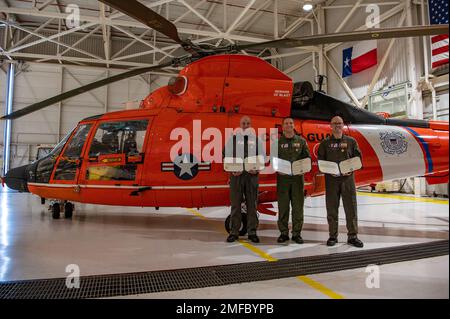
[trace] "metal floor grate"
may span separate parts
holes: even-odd
[[[4,282],[0,282],[0,299],[58,299],[99,298],[191,289],[284,278],[360,268],[373,264],[380,265],[445,255],[449,255],[449,240],[417,244],[332,254],[284,259],[274,262],[256,262],[173,270],[156,271],[120,274],[85,276],[80,278],[80,289],[68,289],[65,284],[66,278]]]

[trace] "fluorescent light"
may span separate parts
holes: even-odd
[[[303,8],[304,11],[310,11],[314,8],[313,7],[312,1],[304,1]]]

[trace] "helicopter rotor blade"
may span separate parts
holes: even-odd
[[[132,18],[157,31],[173,40],[184,48],[188,52],[195,56],[199,54],[191,45],[190,41],[183,41],[180,37],[176,26],[171,22],[143,4],[135,0],[98,0],[101,2],[123,13]]]
[[[133,77],[142,74],[159,69],[170,66],[173,64],[172,62],[163,64],[144,68],[141,68],[133,70],[100,80],[78,88],[68,91],[58,95],[16,111],[9,114],[0,118],[0,120],[11,120],[16,119],[57,103],[84,93],[118,81]]]
[[[245,45],[239,45],[234,47],[234,50],[237,51],[255,48],[289,48],[309,46],[319,45],[333,43],[338,43],[358,41],[397,38],[434,35],[449,34],[449,27],[448,23],[443,25],[422,26],[404,27],[385,29],[375,29],[364,31],[356,31],[343,33],[316,35],[299,38],[289,38]]]

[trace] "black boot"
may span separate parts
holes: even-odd
[[[358,248],[363,248],[364,245],[363,242],[356,237],[351,237],[353,238],[348,238],[347,244],[348,243],[350,245],[354,246]]]
[[[327,242],[327,244],[326,242],[327,246],[334,246],[338,241],[338,239],[333,237],[330,237]]]
[[[292,241],[293,241],[298,244],[303,244],[304,242],[304,241],[300,235],[296,236],[294,236],[292,237]]]
[[[278,243],[283,243],[289,240],[289,236],[285,235],[280,235],[277,240]]]
[[[251,242],[255,243],[259,243],[260,241],[257,235],[255,234],[253,235],[249,235],[248,238]]]

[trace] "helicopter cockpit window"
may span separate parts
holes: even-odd
[[[82,149],[86,140],[92,125],[90,124],[80,125],[79,127],[71,139],[68,143],[66,148],[59,161],[55,174],[54,179],[57,180],[74,180],[76,176],[76,172],[78,167],[79,167]]]
[[[57,144],[49,154],[49,155],[58,156],[61,152],[63,148],[72,134],[73,132],[73,130],[72,130]]]
[[[89,152],[89,160],[91,164],[86,173],[87,180],[109,180],[118,181],[123,180],[128,181],[135,180],[137,168],[143,159],[143,147],[149,120],[136,120],[134,121],[112,122],[102,123],[97,130],[91,145]],[[121,164],[115,164],[116,162]]]
[[[148,120],[140,120],[138,121],[112,122],[102,123],[97,130],[89,152],[89,157],[94,157],[104,155],[123,153],[129,155],[136,155],[142,152],[146,132],[148,124]]]
[[[48,183],[50,179],[51,175],[57,159],[70,136],[72,135],[73,131],[72,131],[64,137],[47,156],[39,159],[36,170],[36,182],[41,183]]]

